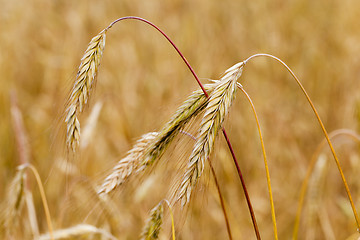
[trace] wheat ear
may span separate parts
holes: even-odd
[[[158,239],[160,230],[161,230],[162,221],[164,208],[163,207],[163,201],[161,201],[158,205],[153,208],[150,213],[150,216],[146,222],[140,238],[142,240],[153,240]]]
[[[80,123],[78,119],[78,114],[82,112],[87,103],[90,96],[90,93],[95,83],[96,78],[102,55],[105,47],[106,32],[107,31],[103,30],[91,40],[81,60],[81,64],[80,64],[76,79],[69,98],[67,102],[66,115],[65,121],[67,125],[67,136],[66,140],[68,148],[72,149],[73,152],[75,152],[76,148],[79,144],[80,134]]]
[[[112,172],[104,181],[97,194],[107,194],[112,191],[118,186],[124,183],[129,177],[132,173],[136,171],[141,167],[144,156],[148,147],[150,143],[154,141],[154,140],[158,134],[157,132],[151,132],[142,136],[136,143],[133,148],[129,151],[125,157],[121,159],[113,169]]]
[[[184,127],[189,121],[200,113],[205,107],[207,103],[207,98],[204,94],[202,90],[194,91],[183,103],[177,110],[170,120],[168,121],[160,131],[156,139],[153,143],[149,148],[146,158],[144,160],[143,166],[150,165],[155,161],[161,157],[169,145],[176,136]],[[203,85],[207,92],[212,92],[216,85],[215,83]]]
[[[236,86],[237,80],[241,75],[244,64],[240,62],[227,70],[223,76],[217,83],[217,85],[214,90],[210,93],[204,116],[201,123],[196,142],[190,157],[187,169],[178,189],[177,200],[181,201],[182,206],[189,202],[191,193],[204,169],[205,162],[211,154],[218,131],[220,130],[225,117],[226,116],[234,98],[236,91]]]
[[[121,159],[113,169],[112,173],[107,177],[98,192],[98,194],[106,194],[114,190],[118,186],[122,184],[133,172],[143,170],[150,165],[151,165],[162,156],[167,147],[184,126],[195,116],[203,110],[207,102],[207,98],[201,90],[197,90],[190,95],[178,109],[171,119],[165,125],[159,133],[151,133],[144,135],[128,153],[125,158]],[[216,85],[215,83],[204,85],[208,92],[212,92]]]

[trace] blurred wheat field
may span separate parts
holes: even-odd
[[[203,82],[218,78],[229,67],[255,53],[266,52],[281,58],[292,68],[306,88],[329,132],[343,129],[360,132],[360,31],[358,24],[360,5],[358,1],[232,1],[228,0],[220,1],[55,1],[33,0],[0,1],[0,136],[0,195],[2,210],[11,207],[5,200],[21,157],[16,142],[16,134],[11,114],[11,95],[15,94],[23,118],[28,144],[30,162],[38,170],[43,182],[54,229],[60,229],[83,224],[89,224],[108,231],[119,239],[137,239],[150,210],[164,197],[177,170],[189,157],[193,141],[185,136],[179,136],[153,171],[140,178],[131,180],[120,190],[111,196],[113,205],[104,206],[99,203],[94,188],[99,185],[119,159],[123,157],[141,135],[160,129],[192,91],[199,88],[190,72],[168,43],[158,32],[139,22],[125,21],[114,26],[107,35],[106,47],[99,71],[95,90],[90,100],[90,104],[80,118],[83,134],[87,125],[91,131],[76,155],[67,154],[65,143],[66,126],[63,120],[66,100],[73,84],[81,58],[90,40],[110,23],[119,17],[134,15],[148,19],[165,31],[181,50]],[[292,235],[300,188],[313,155],[324,137],[308,104],[289,74],[277,62],[260,58],[247,64],[239,81],[251,96],[257,109],[268,155],[280,239],[289,239]],[[338,172],[327,145],[322,150],[312,178],[301,219],[299,239],[346,239],[356,233],[356,225]],[[274,238],[262,155],[254,117],[245,97],[239,92],[224,124],[241,166],[263,239]],[[208,165],[189,207],[175,219],[177,239],[227,239],[227,233],[214,183]],[[211,157],[225,200],[234,239],[256,239],[250,217],[231,156],[222,137],[218,136],[214,152]],[[360,183],[358,178],[360,170],[359,143],[340,135],[333,141],[358,210],[360,205]],[[40,234],[48,233],[48,229],[36,180],[28,172],[27,183],[32,193]],[[19,214],[19,223],[13,226],[12,239],[32,239],[27,210],[24,206]],[[171,229],[169,214],[165,212],[165,220],[160,239],[170,239]],[[87,124],[91,115],[96,125]],[[0,232],[1,238],[9,238],[4,232]]]

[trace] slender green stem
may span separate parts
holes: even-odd
[[[262,151],[263,155],[266,173],[267,184],[268,186],[268,191],[270,200],[271,210],[272,220],[273,224],[274,236],[276,240],[278,239],[277,227],[276,222],[275,210],[273,198],[271,185],[270,176],[268,165],[266,152],[261,130],[259,120],[256,111],[255,107],[250,97],[240,84],[238,84],[238,88],[243,92],[250,104],[252,108],[255,118],[259,134]]]
[[[360,222],[357,213],[349,188],[339,161],[327,132],[316,109],[314,105],[302,84],[301,83],[293,72],[283,61],[276,57],[272,55],[268,54],[256,54],[251,56],[243,62],[245,63],[254,58],[259,57],[268,57],[274,59],[283,65],[292,76],[294,78],[301,90],[304,94],[312,109],[318,121],[325,136],[327,142],[329,146],[335,161],[342,180],[349,200],[354,216],[356,223],[358,232],[359,230],[360,232]]]

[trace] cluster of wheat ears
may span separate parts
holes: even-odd
[[[244,190],[257,239],[261,239],[250,199],[247,193],[240,169],[223,125],[238,89],[245,94],[252,107],[257,124],[262,147],[267,180],[273,226],[274,238],[278,239],[275,213],[270,178],[264,145],[260,127],[255,108],[249,96],[238,81],[247,63],[257,57],[266,57],[276,60],[286,68],[295,80],[304,94],[313,110],[333,154],[346,190],[354,215],[357,227],[359,222],[352,198],[339,162],[331,143],[330,139],[315,108],[305,90],[295,75],[286,64],[276,57],[266,54],[256,54],[234,65],[225,71],[219,80],[212,80],[209,84],[202,85],[194,71],[186,59],[168,36],[152,23],[139,17],[124,17],[113,22],[96,36],[92,38],[81,60],[76,79],[66,103],[65,115],[66,131],[66,142],[69,152],[76,153],[80,142],[81,132],[79,117],[88,103],[94,88],[103,53],[105,48],[106,36],[109,30],[117,23],[123,20],[131,19],[141,21],[157,29],[172,45],[186,64],[199,84],[200,89],[192,92],[172,116],[170,120],[157,132],[150,132],[142,135],[127,153],[113,168],[97,189],[98,196],[105,201],[110,193],[114,191],[135,175],[139,175],[159,161],[177,135],[186,134],[193,138],[194,142],[185,172],[181,173],[182,179],[176,179],[176,189],[169,199],[164,199],[151,210],[149,218],[146,223],[141,234],[141,239],[158,239],[163,219],[164,207],[168,207],[172,221],[172,238],[175,239],[174,221],[171,209],[177,204],[182,208],[188,204],[207,163],[213,171],[210,160],[218,134],[222,131],[231,152]],[[90,233],[102,234],[105,238],[116,239],[108,232],[91,225],[81,224],[70,228],[57,230],[52,229],[50,214],[46,203],[45,192],[41,190],[49,229],[49,233],[40,237],[42,239],[54,239],[78,236]],[[11,201],[17,208],[21,201],[24,185],[25,169],[30,168],[36,175],[36,169],[29,164],[20,166],[17,176],[13,182],[18,196]],[[201,122],[194,137],[183,130],[195,118],[200,118]],[[307,185],[305,180],[302,190],[293,237],[297,238],[298,227],[302,204]],[[228,238],[233,239],[223,203],[222,208],[227,226]],[[217,184],[220,200],[223,202],[219,184]],[[37,178],[41,187],[40,177]]]

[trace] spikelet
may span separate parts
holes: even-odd
[[[160,203],[151,210],[149,219],[147,220],[142,232],[140,239],[143,240],[154,240],[158,239],[161,228],[163,215],[164,208],[163,207],[163,201],[160,202]]]
[[[133,148],[129,151],[125,157],[121,159],[113,169],[111,174],[105,179],[102,185],[98,191],[99,195],[103,194],[107,194],[126,181],[132,173],[136,172],[141,166],[142,162],[144,158],[144,155],[150,143],[157,137],[158,133],[156,132],[149,132],[151,133],[144,134],[136,143]]]
[[[91,40],[81,60],[75,83],[72,89],[72,91],[67,103],[65,123],[67,124],[67,136],[66,140],[68,148],[75,152],[76,148],[79,144],[80,136],[80,123],[78,119],[78,114],[81,113],[88,102],[89,97],[95,83],[96,78],[101,59],[105,46],[106,35],[106,31],[104,30],[101,32]]]
[[[209,96],[208,103],[206,107],[204,116],[201,123],[193,150],[190,157],[185,174],[180,184],[177,195],[177,200],[181,202],[182,206],[189,202],[191,193],[204,169],[205,162],[211,154],[217,134],[220,129],[234,98],[236,92],[237,80],[241,75],[244,63],[240,62],[227,70],[220,80],[218,81],[216,86]]]

